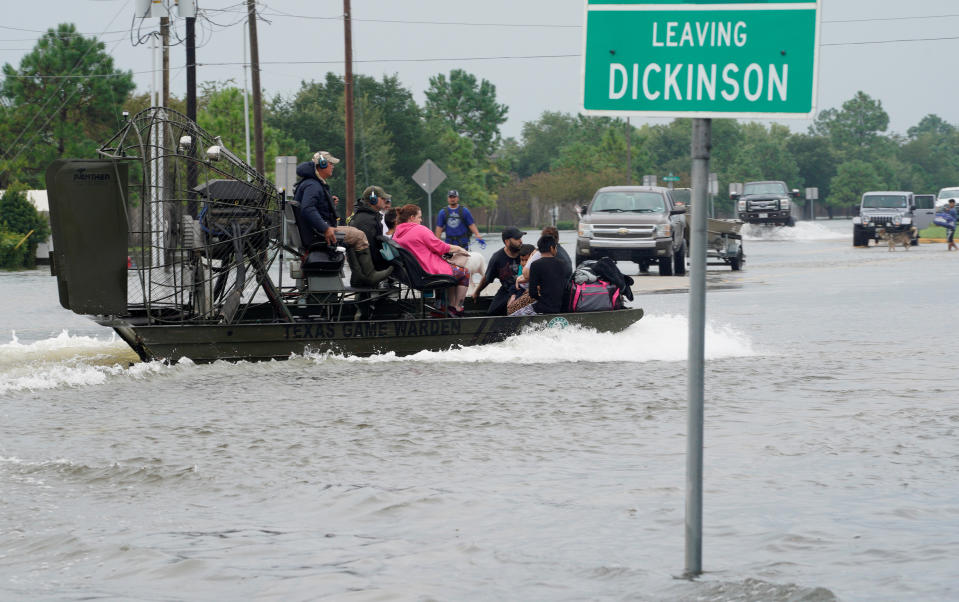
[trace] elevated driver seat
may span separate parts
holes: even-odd
[[[344,290],[342,279],[345,253],[327,245],[325,239],[321,237],[308,248],[303,247],[301,234],[302,228],[307,227],[301,220],[299,205],[296,201],[287,201],[284,211],[284,218],[287,222],[287,236],[289,245],[296,249],[300,258],[302,276],[307,282],[309,291],[340,291]],[[341,244],[345,235],[341,233],[336,233],[337,243]]]

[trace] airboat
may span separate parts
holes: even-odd
[[[98,159],[62,159],[51,164],[46,172],[53,240],[51,264],[61,306],[111,328],[145,361],[271,360],[311,353],[332,353],[363,356],[392,352],[398,355],[498,342],[527,329],[581,326],[604,332],[621,331],[644,316],[640,308],[516,317],[486,316],[490,296],[468,305],[464,317],[445,317],[441,301],[448,287],[456,285],[452,277],[425,273],[409,252],[393,244],[394,274],[384,288],[356,288],[345,285],[343,248],[322,244],[303,249],[296,225],[297,205],[272,183],[185,115],[155,106],[128,118],[118,132],[98,150]]]

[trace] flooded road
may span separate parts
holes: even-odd
[[[674,579],[684,568],[687,297],[683,277],[637,276],[636,301],[647,317],[615,336],[573,329],[525,334],[495,345],[396,358],[303,357],[268,363],[141,363],[110,331],[58,307],[55,280],[41,271],[0,276],[0,599],[63,600],[83,599],[482,600],[951,600],[959,596],[954,550],[959,546],[959,417],[952,305],[959,299],[959,256],[934,243],[891,253],[884,247],[853,248],[849,221],[819,222],[788,229],[746,231],[744,271],[710,265],[708,276],[703,569],[707,572],[695,582]]]

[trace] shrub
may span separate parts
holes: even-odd
[[[0,268],[5,269],[20,269],[28,265],[32,265],[33,258],[30,255],[30,248],[25,242],[17,248],[14,248],[23,240],[24,234],[13,232],[0,228]]]
[[[21,241],[26,234],[31,233],[16,252],[9,251],[19,257],[21,249],[26,253],[24,261],[17,265],[9,265],[5,262],[0,265],[13,269],[21,267],[34,267],[37,247],[39,243],[47,240],[50,230],[46,219],[40,215],[27,198],[26,186],[14,181],[0,199],[0,228],[14,235],[19,234],[16,238],[15,245]]]

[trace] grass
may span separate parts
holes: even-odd
[[[945,230],[946,229],[940,226],[932,225],[919,232],[919,239],[938,239],[945,240],[947,235]]]

